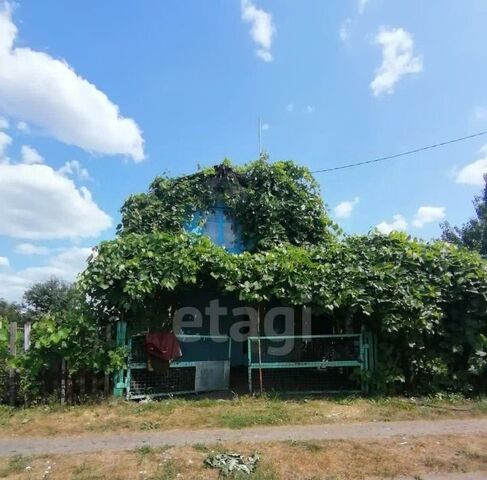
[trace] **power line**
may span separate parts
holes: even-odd
[[[354,163],[312,171],[311,173],[320,173],[346,169],[358,166],[380,162],[404,156],[410,155],[427,150],[432,149],[478,137],[487,134],[487,130],[485,130],[474,134],[426,146],[412,150],[392,155]]]

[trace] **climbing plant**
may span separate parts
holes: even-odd
[[[487,382],[487,263],[477,254],[440,242],[426,243],[408,238],[405,234],[352,236],[339,241],[333,238],[314,246],[278,245],[264,251],[232,255],[206,238],[189,235],[156,232],[142,235],[131,233],[100,245],[97,256],[92,260],[81,278],[81,283],[94,307],[101,311],[111,311],[134,320],[157,310],[182,289],[197,288],[210,284],[222,294],[235,294],[244,302],[277,300],[286,305],[310,305],[314,311],[328,316],[339,331],[349,322],[366,326],[378,335],[381,367],[376,373],[375,386],[382,391],[432,392],[442,390],[470,392],[485,389]]]
[[[67,369],[70,375],[78,373],[109,373],[123,365],[125,361],[125,349],[117,347],[112,341],[107,342],[103,322],[97,317],[92,314],[85,301],[83,292],[74,287],[64,284],[65,291],[62,304],[58,302],[50,303],[48,308],[46,302],[42,302],[44,309],[36,314],[32,326],[30,347],[28,351],[19,353],[14,359],[10,359],[10,364],[16,367],[19,379],[20,393],[31,401],[37,399],[40,393],[39,388],[43,378],[49,371],[58,369],[62,360],[66,361]],[[41,291],[39,283],[33,291]]]
[[[296,245],[315,244],[323,241],[330,236],[330,231],[337,228],[330,220],[326,213],[319,191],[318,185],[307,168],[299,166],[290,161],[270,163],[264,158],[241,167],[235,167],[228,161],[215,167],[203,170],[195,174],[176,178],[170,178],[166,176],[157,177],[151,184],[149,192],[131,196],[122,207],[122,221],[118,229],[121,235],[132,233],[150,233],[157,231],[176,233],[182,232],[186,223],[197,213],[206,213],[221,201],[230,209],[240,228],[243,239],[251,250],[261,250],[279,244],[288,243]]]

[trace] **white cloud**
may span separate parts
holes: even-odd
[[[46,265],[39,267],[31,267],[27,269],[27,272],[32,273],[37,276],[46,278],[50,276],[55,276],[69,281],[73,280],[80,271],[86,266],[86,262],[92,251],[92,248],[80,247],[73,247],[64,250],[56,255],[50,258]]]
[[[111,226],[111,218],[99,208],[93,200],[90,191],[84,187],[77,188],[73,181],[67,178],[46,165],[0,164],[0,234],[27,239],[71,238],[95,236]]]
[[[445,207],[422,206],[418,208],[418,209],[413,219],[412,224],[415,227],[419,228],[423,227],[427,223],[437,222],[445,218]]]
[[[458,171],[456,175],[456,182],[459,183],[480,186],[484,185],[484,175],[487,174],[487,145],[485,145],[480,151],[481,158],[473,162],[468,164]]]
[[[8,160],[8,159],[5,155],[5,153],[6,149],[10,146],[12,142],[12,138],[4,132],[0,131],[0,163],[9,161]]]
[[[292,113],[293,112],[295,107],[294,103],[288,103],[286,106],[286,111],[290,113]]]
[[[348,16],[343,22],[340,27],[339,32],[339,36],[342,41],[348,41],[351,35],[350,28],[351,30],[352,19]]]
[[[19,254],[24,255],[46,255],[50,253],[50,249],[48,247],[40,246],[29,243],[20,243],[15,246],[14,251]]]
[[[22,163],[29,164],[29,165],[34,164],[39,164],[44,163],[44,159],[37,151],[37,150],[32,147],[25,145],[21,147],[21,159]]]
[[[73,281],[80,272],[85,268],[87,259],[91,253],[91,248],[72,247],[64,249],[59,253],[47,259],[44,265],[26,268],[18,271],[4,273],[0,273],[0,288],[1,296],[10,301],[17,301],[21,300],[23,293],[34,283],[46,280],[54,276],[67,281]]]
[[[87,169],[81,166],[80,162],[76,160],[72,160],[65,163],[58,171],[61,174],[67,176],[74,176],[82,180],[90,180],[91,178]]]
[[[20,121],[18,123],[17,121],[16,127],[18,130],[24,133],[28,133],[30,132],[30,128],[28,124],[26,122]]]
[[[276,29],[272,21],[272,15],[257,7],[249,0],[241,0],[241,10],[242,20],[251,25],[250,34],[257,47],[256,53],[263,61],[268,62],[272,61],[272,56],[271,52],[272,40],[275,33]]]
[[[9,128],[9,124],[8,120],[4,117],[1,117],[0,115],[0,130],[4,130]]]
[[[8,267],[9,265],[9,260],[8,258],[4,256],[0,256],[0,267]]]
[[[404,75],[422,72],[423,66],[422,56],[413,56],[414,43],[410,33],[401,28],[394,28],[388,29],[382,26],[378,33],[375,37],[374,42],[382,47],[382,65],[375,71],[375,76],[370,85],[371,90],[375,96],[385,93],[392,94],[396,84]]]
[[[380,233],[387,234],[391,233],[393,231],[405,231],[408,225],[406,220],[401,214],[393,215],[393,221],[389,223],[390,222],[383,221],[376,226],[377,229]]]
[[[352,200],[348,201],[344,201],[338,204],[334,209],[335,216],[338,218],[349,218],[351,215],[354,208],[358,203],[359,201],[359,197],[356,197]]]
[[[144,159],[143,139],[140,129],[133,119],[122,117],[117,106],[93,84],[78,75],[66,61],[54,58],[46,53],[15,45],[18,30],[12,21],[12,9],[9,3],[4,3],[0,10],[0,99],[0,107],[6,114],[23,122],[30,122],[58,140],[71,145],[75,145],[85,150],[102,154],[120,154],[130,156],[137,162]]]

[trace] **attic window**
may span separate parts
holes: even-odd
[[[192,220],[186,228],[187,232],[208,236],[216,245],[224,247],[228,251],[232,253],[241,253],[244,249],[238,231],[238,227],[234,219],[232,214],[227,207],[220,205],[216,205],[205,217],[200,213],[195,214]]]

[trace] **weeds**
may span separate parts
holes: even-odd
[[[138,456],[143,457],[151,454],[155,452],[154,451],[152,447],[148,445],[144,445],[137,447],[135,450],[135,452]]]
[[[161,425],[160,422],[150,421],[144,421],[141,425],[140,429],[145,431],[152,430],[156,430],[160,429]]]
[[[245,409],[232,410],[222,413],[219,418],[224,427],[234,429],[240,429],[246,427],[260,425],[277,425],[284,424],[290,420],[290,415],[283,403],[274,400],[272,401],[267,401],[263,407],[245,410]]]
[[[85,461],[79,465],[78,465],[73,468],[72,476],[72,480],[103,480],[103,476],[100,474],[95,472],[92,466],[87,462]]]
[[[23,472],[29,465],[30,459],[21,455],[16,455],[8,459],[7,465],[0,470],[0,478],[5,478],[10,475]]]

